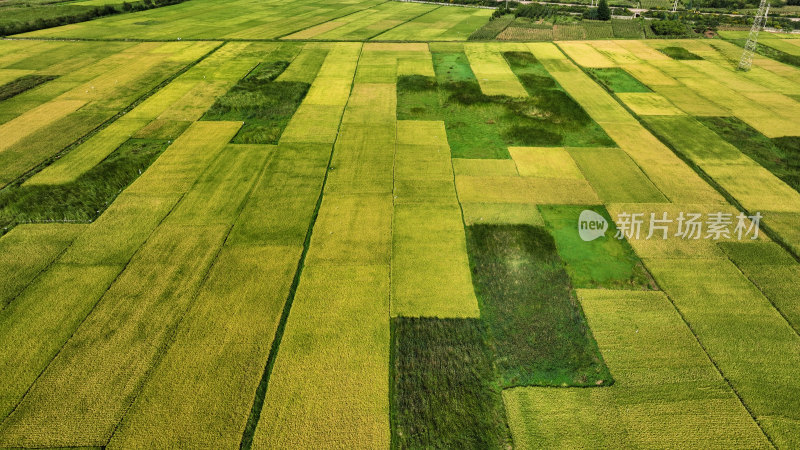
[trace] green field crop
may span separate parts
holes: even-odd
[[[0,86],[0,102],[8,99],[42,84],[57,78],[57,76],[47,75],[24,75],[24,76]]]
[[[97,276],[91,278],[80,275],[81,266],[71,266],[79,272],[60,278],[75,278],[102,288],[97,294],[105,293],[85,321],[72,319],[64,322],[72,326],[57,327],[59,341],[49,339],[41,344],[42,348],[56,344],[56,350],[64,339],[69,339],[48,366],[49,357],[40,359],[47,367],[0,429],[0,446],[46,446],[105,445],[140,387],[143,380],[163,353],[177,324],[191,303],[228,230],[227,226],[164,226],[158,228],[107,291],[108,280],[102,286],[92,282]],[[83,294],[63,297],[82,302],[78,306],[64,308],[72,314],[87,313],[91,308],[87,301],[91,291],[85,288]],[[74,371],[75,367],[94,367],[91,371]],[[103,271],[116,276],[119,267]],[[61,324],[61,320],[52,320],[51,324]],[[48,291],[59,292],[51,287]]]
[[[59,256],[70,243],[85,229],[85,225],[71,224],[27,224],[18,226],[0,238],[0,311],[14,298],[43,270]]]
[[[663,195],[624,151],[613,148],[606,149],[598,148],[569,148],[567,150],[600,198],[606,203],[625,203],[630,202],[659,203],[668,201]]]
[[[528,52],[507,52],[502,55],[506,60],[510,69],[531,97],[521,99],[486,95],[472,77],[464,57],[458,54],[433,54],[438,83],[421,77],[401,77],[398,81],[398,114],[399,118],[444,119],[453,156],[460,158],[508,158],[506,146],[569,145],[609,145],[611,141],[583,110],[580,105],[572,100],[548,74],[539,62]]]
[[[649,88],[630,75],[628,72],[621,68],[601,68],[593,69],[591,68],[586,70],[591,76],[607,88],[612,92],[616,93],[639,92],[652,92]]]
[[[573,389],[530,387],[505,390],[503,394],[514,442],[518,448],[650,447],[655,446],[680,447],[702,447],[719,445],[726,447],[770,448],[770,443],[714,366],[666,296],[659,292],[600,290],[578,290],[578,296],[606,361],[616,380],[613,386],[597,389]]]
[[[71,182],[54,186],[44,185],[32,185],[10,186],[0,192],[0,224],[7,227],[16,223],[32,222],[63,221],[87,222],[94,219],[107,208],[120,191],[129,185],[159,157],[167,146],[168,141],[156,141],[131,139],[124,143],[101,163]]]
[[[473,273],[473,280],[481,305],[481,312],[496,352],[496,364],[502,387],[533,385],[558,386],[591,386],[608,384],[613,381],[586,323],[579,305],[571,293],[569,277],[557,252],[555,242],[544,229],[521,225],[475,225],[467,228],[467,241]]]
[[[744,153],[796,190],[800,191],[800,140],[796,137],[789,137],[769,139],[754,129],[738,119],[731,117],[707,117],[698,119],[702,124],[713,131],[730,144],[735,146]]]
[[[693,118],[685,116],[649,116],[646,120],[648,125],[667,141],[671,143],[675,149],[699,167],[749,211],[768,211],[800,212],[800,194],[771,173]],[[747,174],[746,178],[741,176],[744,170]]]
[[[322,442],[332,446],[349,447],[360,445],[372,448],[388,447],[390,443],[389,402],[390,329],[389,312],[389,266],[363,266],[305,265],[270,378],[265,400],[253,442],[253,448],[293,446],[317,446]]]
[[[725,242],[718,244],[742,272],[756,285],[781,313],[796,331],[800,332],[800,293],[797,289],[796,282],[800,273],[800,264],[785,250],[777,244],[768,242]]]
[[[471,319],[394,318],[392,324],[393,371],[392,418],[393,448],[469,448],[500,449],[509,448],[511,443],[499,389],[496,385],[492,352],[486,340],[486,332],[480,321]]]
[[[508,14],[506,15],[492,19],[485,25],[471,34],[467,39],[471,41],[490,40],[494,39],[510,25],[515,19],[513,15]]]
[[[267,145],[250,145],[228,144],[192,187],[190,191],[182,197],[180,202],[169,215],[165,223],[186,224],[233,224],[243,202],[249,194],[252,187],[275,147]]]
[[[409,40],[414,41],[450,41],[465,40],[474,32],[486,24],[491,16],[492,12],[486,9],[464,8],[454,8],[440,7],[376,36],[372,40],[395,41]]]
[[[586,38],[591,40],[602,39],[612,39],[616,37],[611,22],[600,21],[584,20],[580,23],[584,28],[586,32]]]
[[[0,313],[0,363],[3,391],[0,397],[0,417],[4,418],[14,410],[19,411],[19,403],[34,383],[91,311],[97,302],[122,269],[118,266],[84,266],[55,263]],[[19,440],[11,433],[0,429],[0,442],[5,446],[22,446],[22,441],[29,439],[35,441],[35,435],[43,436],[48,434],[46,430],[36,427],[37,434],[31,431],[21,433]],[[51,442],[49,438],[57,438],[57,433],[45,437],[38,445],[47,445]],[[33,401],[33,409],[39,411],[41,403]],[[62,445],[72,445],[72,439],[67,439]],[[74,433],[83,427],[77,427],[70,431]],[[97,393],[92,391],[89,397],[94,397]],[[46,420],[52,426],[56,421]]]
[[[625,39],[640,39],[644,37],[644,32],[640,21],[633,19],[611,19],[611,23],[613,31],[614,38]]]
[[[210,445],[217,447],[238,447],[269,352],[297,265],[301,250],[300,246],[234,246],[223,248],[195,302],[186,314],[169,349],[116,430],[107,448],[125,448],[133,446]],[[201,385],[204,395],[196,395]],[[176,426],[175,420],[182,420],[182,425]]]
[[[361,0],[354,2],[341,0],[308,2],[301,5],[295,2],[277,3],[273,2],[253,4],[245,0],[237,0],[231,3],[220,4],[210,0],[199,0],[191,4],[183,3],[165,8],[161,8],[103,18],[92,21],[28,33],[24,36],[47,37],[109,39],[124,39],[134,35],[141,39],[165,40],[214,39],[248,39],[255,40],[272,39],[334,19],[366,9],[381,3],[376,0]]]
[[[791,447],[795,443],[800,422],[800,399],[792,393],[797,391],[799,382],[792,369],[800,363],[798,354],[795,350],[800,344],[800,337],[757,288],[727,259],[702,260],[686,259],[658,260],[647,260],[647,266],[659,284],[671,298],[723,375],[730,383],[767,434],[774,442]]]
[[[401,3],[387,2],[355,13],[308,28],[287,36],[283,39],[302,39],[319,40],[356,41],[367,40],[428,12],[436,8],[436,6],[412,3]]]
[[[614,238],[616,227],[604,207],[562,206],[540,206],[540,211],[547,226],[554,238],[558,253],[564,263],[573,285],[577,288],[642,289],[653,288],[646,271],[627,241]],[[605,237],[588,242],[581,240],[578,231],[578,218],[581,212],[587,209],[592,210],[605,217],[610,225]]]
[[[498,40],[520,41],[553,41],[553,29],[550,27],[536,28],[515,26],[512,24],[500,33],[497,37]]]
[[[226,94],[219,98],[203,116],[203,120],[241,120],[245,123],[231,142],[242,144],[276,144],[281,134],[309,89],[309,84],[300,82],[277,82],[273,81],[288,66],[288,62],[275,62],[273,63],[262,63],[230,89]]]
[[[527,225],[544,226],[544,222],[536,205],[530,204],[475,203],[467,203],[461,203],[465,225],[490,224]]]
[[[610,95],[573,64],[552,45],[553,44],[527,44],[531,50],[540,60],[569,95],[577,101],[595,121],[601,125],[606,132],[637,164],[660,191],[672,201],[686,203],[724,203],[724,199],[689,167],[643,127]]]
[[[618,93],[617,96],[626,106],[636,114],[640,116],[652,115],[661,116],[675,116],[684,115],[683,111],[673,105],[665,98],[657,93],[645,92],[631,92],[629,93]]]

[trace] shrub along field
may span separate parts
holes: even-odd
[[[0,448],[99,447],[328,448],[761,447],[795,448],[799,445],[800,285],[799,71],[793,66],[758,54],[749,73],[735,70],[741,48],[723,40],[632,40],[642,35],[637,21],[538,23],[526,18],[496,17],[488,9],[366,0],[301,3],[196,0],[40,31],[0,43]],[[724,212],[735,223],[738,212],[763,215],[759,238],[682,239],[672,221],[668,240],[646,235],[661,214]],[[581,240],[578,217],[589,209],[610,223],[603,237]],[[620,213],[642,214],[641,235],[615,239]],[[484,42],[497,36],[524,41],[579,38],[560,42]]]

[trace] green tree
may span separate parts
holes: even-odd
[[[600,0],[598,5],[597,12],[597,16],[598,20],[607,21],[611,19],[611,11],[608,5],[607,0]]]

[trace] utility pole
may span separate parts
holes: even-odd
[[[749,71],[751,67],[753,55],[757,47],[757,42],[758,34],[765,24],[770,5],[767,2],[767,0],[762,0],[752,26],[737,69],[744,71]]]

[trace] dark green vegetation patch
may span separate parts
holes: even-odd
[[[497,370],[503,388],[534,385],[553,386],[585,386],[610,385],[613,381],[589,328],[580,306],[571,291],[570,279],[557,252],[554,240],[544,228],[521,225],[475,225],[467,228],[467,242],[476,292],[481,303],[481,312],[495,350]]]
[[[298,82],[274,81],[288,66],[289,62],[280,61],[259,64],[253,71],[240,81],[223,96],[217,99],[216,103],[203,115],[203,120],[242,120],[244,124],[232,141],[233,143],[252,144],[276,144],[284,129],[304,98],[310,86],[308,83]]]
[[[697,120],[782,180],[796,190],[800,192],[800,137],[790,136],[770,139],[737,118],[733,117],[696,117]]]
[[[576,102],[561,88],[532,54],[523,52],[506,52],[504,56],[510,67],[529,94],[529,98],[513,98],[506,96],[491,96],[483,94],[464,53],[433,53],[436,79],[414,76],[399,77],[398,85],[398,118],[402,120],[444,120],[453,157],[509,159],[507,146],[614,146],[613,142]]]
[[[43,75],[26,75],[1,86],[0,87],[0,101],[8,99],[58,77],[57,76]]]
[[[393,325],[394,378],[393,382],[392,427],[394,448],[458,448],[497,449],[510,447],[510,438],[500,391],[495,382],[491,350],[487,345],[484,329],[479,319],[394,318]]]
[[[593,78],[610,91],[616,93],[645,92],[652,92],[649,88],[640,82],[623,69],[619,68],[613,68],[591,69],[586,70]]]
[[[613,221],[603,206],[583,206],[559,205],[557,206],[540,206],[541,213],[555,240],[559,255],[563,259],[573,284],[576,288],[647,289],[654,288],[645,268],[626,240],[613,238],[616,228]],[[578,233],[578,219],[581,211],[590,209],[605,217],[609,224],[609,229],[605,236],[588,242],[582,240]]]
[[[492,40],[510,24],[515,20],[515,15],[507,14],[499,17],[492,17],[488,23],[471,34],[468,38],[468,40]]]
[[[673,47],[665,47],[658,50],[671,58],[677,60],[699,60],[703,59],[699,56],[686,50],[685,48],[681,47],[671,46]]]
[[[150,165],[169,145],[169,141],[163,140],[129,139],[99,164],[79,177],[73,182],[55,186],[47,185],[11,185],[0,191],[0,231],[18,223],[60,221],[88,222],[98,217],[116,197],[119,193],[143,173]]]

